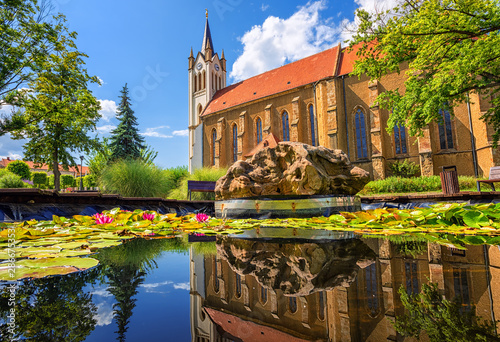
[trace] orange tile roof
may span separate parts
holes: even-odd
[[[278,68],[250,78],[222,89],[216,93],[202,114],[203,116],[255,100],[259,99],[312,83],[327,77],[334,76],[336,71],[340,52],[340,45],[303,59],[290,63]]]
[[[355,61],[359,58],[357,55],[357,53],[364,43],[361,42],[353,46],[350,50],[348,46],[342,49],[341,54],[338,73],[336,74],[339,76],[345,75],[351,73],[353,70]]]
[[[35,164],[34,162],[30,161],[25,161],[23,162],[27,163],[31,170],[37,170],[48,171],[49,169],[48,165],[42,164]],[[16,160],[12,159],[7,159],[3,158],[5,159],[0,160],[0,165],[3,167],[7,167],[7,165]],[[80,173],[80,166],[76,167],[78,168],[70,167],[69,167],[68,171],[71,172],[78,174]],[[82,169],[82,173],[85,174],[89,174],[89,170],[87,166],[83,166]],[[63,171],[63,169],[62,165],[59,165],[59,170]]]
[[[291,342],[307,342],[307,340],[302,339],[278,330],[274,328],[254,323],[250,321],[246,321],[236,316],[205,307],[205,310],[213,322],[221,328],[226,333],[235,338],[245,341],[274,342],[284,341]]]

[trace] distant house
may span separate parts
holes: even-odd
[[[50,171],[48,165],[44,164],[36,164],[31,161],[23,161],[29,165],[31,172],[47,172],[48,175],[52,175],[54,172]],[[76,167],[71,167],[67,170],[63,169],[62,165],[59,165],[59,168],[61,175],[71,175],[74,177],[80,177],[80,166]],[[8,166],[7,165],[15,160],[8,157],[0,160],[0,168],[4,168]],[[90,174],[88,166],[83,166],[81,171],[82,171],[83,176]]]

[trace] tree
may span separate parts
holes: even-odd
[[[33,71],[40,66],[40,61],[51,51],[59,33],[57,24],[46,21],[51,8],[49,1],[25,0],[0,0],[0,100],[0,106],[6,104],[4,100],[5,95],[31,80],[33,75]],[[0,136],[14,129],[21,128],[24,124],[23,116],[15,115],[0,117]]]
[[[449,109],[468,100],[468,93],[474,92],[491,99],[492,107],[480,118],[496,130],[493,137],[495,148],[500,137],[500,31],[500,9],[499,0],[406,0],[391,10],[373,14],[360,9],[356,13],[359,25],[350,46],[360,47],[357,53],[360,58],[356,61],[353,74],[360,76],[366,74],[373,80],[393,72],[400,72],[402,63],[408,63],[407,77],[404,94],[398,90],[383,92],[377,99],[381,107],[392,110],[387,126],[388,132],[397,124],[404,123],[411,135],[419,135],[424,127],[431,122],[441,122],[440,109]]]
[[[68,31],[64,26],[65,18],[61,15],[57,18],[60,22],[57,27],[60,34],[52,52],[40,61],[34,79],[29,82],[29,88],[9,94],[8,101],[21,109],[21,115],[25,118],[26,126],[22,129],[17,129],[12,132],[13,139],[30,139],[24,146],[24,154],[26,158],[36,163],[49,165],[54,174],[55,189],[60,190],[60,178],[59,163],[65,170],[70,166],[77,167],[77,163],[71,153],[82,152],[88,153],[99,144],[97,138],[90,138],[87,134],[94,130],[97,122],[101,116],[99,112],[100,106],[97,100],[87,88],[88,83],[99,83],[97,76],[88,76],[87,70],[83,68],[85,55],[77,50],[75,43],[76,33]]]
[[[476,316],[474,311],[464,311],[461,304],[455,300],[451,301],[445,299],[439,294],[439,290],[436,283],[431,283],[428,285],[423,283],[421,292],[415,295],[408,295],[406,290],[402,285],[398,291],[400,295],[401,301],[406,310],[405,314],[398,316],[394,325],[398,333],[404,336],[414,337],[419,339],[421,332],[425,331],[428,336],[430,341],[443,342],[447,341],[454,342],[485,341],[500,341],[500,339],[495,332],[495,322],[488,321]]]
[[[111,160],[122,159],[137,159],[141,157],[141,150],[146,148],[144,144],[144,139],[139,135],[137,125],[138,127],[137,120],[131,107],[127,84],[126,83],[121,92],[120,103],[118,108],[117,117],[120,121],[116,129],[111,132],[112,136],[110,140]]]
[[[31,178],[31,171],[29,165],[25,162],[20,160],[16,160],[11,162],[7,165],[7,170],[19,176],[23,179],[30,180]]]

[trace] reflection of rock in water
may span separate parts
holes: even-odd
[[[338,286],[347,286],[354,281],[358,270],[367,266],[375,260],[376,254],[364,243],[358,239],[335,241],[324,243],[277,243],[262,241],[235,239],[227,237],[218,239],[217,246],[219,256],[227,260],[233,270],[242,275],[248,274],[254,276],[259,283],[265,287],[275,289],[280,289],[286,295],[303,296],[319,291],[330,290]]]

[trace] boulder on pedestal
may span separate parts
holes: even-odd
[[[352,166],[346,154],[341,150],[333,150],[320,146],[316,147],[297,142],[280,142],[275,148],[265,148],[254,155],[250,161],[237,161],[229,169],[226,175],[218,180],[215,188],[216,200],[265,196],[306,195],[356,195],[369,181],[369,173],[361,168]]]
[[[252,275],[260,285],[269,289],[280,290],[286,295],[297,296],[305,296],[320,291],[332,290],[339,286],[347,287],[356,280],[359,270],[371,265],[376,259],[376,254],[369,246],[359,239],[342,240],[323,243],[306,242],[301,244],[239,239],[224,237],[217,240],[217,255],[227,261],[232,270],[241,275]]]

